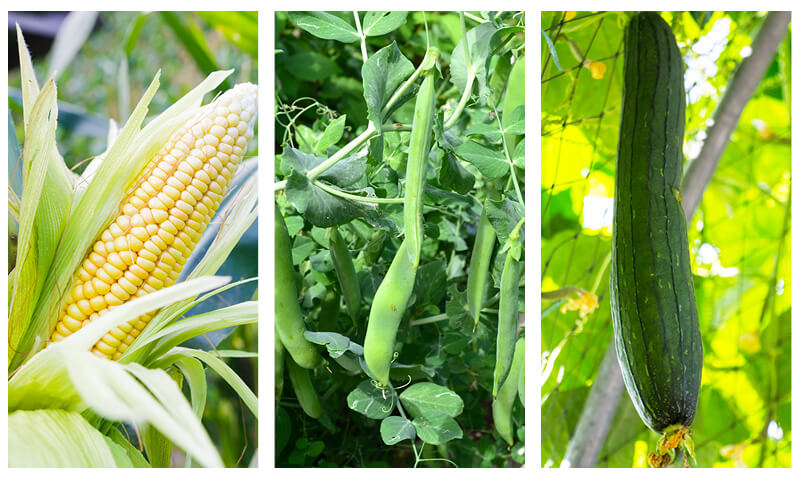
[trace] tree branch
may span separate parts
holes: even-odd
[[[743,60],[726,89],[713,117],[714,122],[707,132],[707,138],[702,147],[699,155],[689,166],[681,190],[683,207],[687,213],[695,211],[708,184],[730,139],[730,136],[736,127],[743,109],[752,97],[757,87],[774,57],[779,44],[786,34],[792,12],[769,12],[753,44],[751,55]]]
[[[613,340],[609,345],[601,363],[596,380],[591,389],[575,431],[571,439],[560,467],[590,468],[595,466],[608,432],[623,389],[623,381]]]
[[[714,114],[714,123],[708,130],[707,138],[698,157],[691,163],[684,178],[682,189],[682,204],[687,222],[691,219],[728,143],[744,108],[751,98],[776,53],[778,45],[785,35],[790,21],[790,12],[769,12],[753,44],[751,56],[744,59],[733,76]],[[623,389],[623,382],[613,339],[606,352],[573,436],[570,441],[562,465],[566,467],[594,467],[607,435]]]

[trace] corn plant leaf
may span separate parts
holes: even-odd
[[[39,95],[40,89],[32,64],[30,55],[26,45],[19,25],[16,26],[20,66],[21,83],[23,102],[23,129],[26,133],[34,102]]]
[[[159,360],[159,365],[164,366],[169,365],[183,358],[189,358],[193,357],[201,361],[210,367],[224,380],[232,387],[255,417],[258,418],[258,402],[256,396],[239,376],[223,361],[214,354],[200,350],[181,347],[175,347],[166,355]]]
[[[172,454],[172,442],[157,429],[147,423],[141,430],[142,440],[145,450],[153,468],[166,468],[170,467],[170,461]]]
[[[60,26],[56,35],[52,46],[48,55],[50,62],[50,75],[54,75],[57,78],[62,71],[70,65],[78,52],[88,38],[94,26],[98,16],[98,12],[94,11],[73,11],[66,16]]]
[[[221,461],[194,411],[172,379],[162,370],[149,370],[138,364],[124,365],[95,356],[86,350],[108,331],[115,326],[133,319],[145,312],[157,309],[177,298],[184,298],[217,287],[229,279],[220,277],[206,277],[185,282],[160,290],[113,308],[109,312],[62,341],[51,345],[30,359],[9,381],[9,409],[27,408],[32,409],[47,408],[47,402],[63,407],[81,410],[87,406],[106,419],[150,423],[173,442],[207,466],[221,466]]]
[[[23,165],[29,169],[24,177],[16,265],[17,271],[14,280],[10,305],[9,346],[9,361],[15,352],[24,351],[30,348],[30,344],[22,342],[26,337],[31,339],[31,318],[51,264],[56,253],[56,246],[65,225],[71,198],[71,186],[55,143],[55,135],[57,112],[55,83],[50,79],[34,103],[28,125],[29,136],[24,148]]]
[[[119,429],[113,428],[107,433],[106,442],[110,441],[117,445],[126,452],[129,459],[133,467],[140,468],[150,468],[151,464],[145,459],[140,450],[133,446],[122,434]]]
[[[171,459],[173,443],[157,429],[150,424],[145,424],[142,428],[142,441],[146,453],[154,468],[169,468]],[[180,380],[180,373],[171,370],[171,377],[178,383],[179,389],[182,384]]]
[[[202,415],[205,408],[207,395],[207,384],[203,365],[198,359],[186,357],[176,362],[175,364],[183,375],[190,390],[192,408],[199,419]]]
[[[21,366],[11,377],[8,383],[8,407],[10,412],[19,409],[44,409],[53,408],[82,411],[86,405],[69,379],[67,373],[64,351],[86,352],[107,332],[118,325],[133,320],[142,314],[162,307],[178,298],[185,298],[215,288],[229,280],[225,277],[206,277],[180,283],[138,298],[112,309],[108,312],[60,342],[54,343],[37,353]]]
[[[79,413],[60,410],[42,410],[28,411],[20,410],[8,415],[8,467],[131,467],[132,463],[123,448],[113,442],[90,425]]]
[[[155,329],[145,329],[137,339],[126,351],[120,359],[123,362],[134,362],[149,365],[148,361],[158,357],[150,354],[151,350],[155,345],[151,341],[152,337],[160,338],[163,327]],[[190,301],[181,303],[182,307],[179,309],[170,309],[170,315],[164,319],[164,325],[170,325],[194,307],[202,303],[206,300],[236,286],[249,282],[257,280],[257,277],[233,282],[213,290]],[[182,278],[178,281],[184,281]]]
[[[107,419],[137,423],[147,422],[156,428],[176,445],[195,457],[205,466],[220,467],[222,462],[208,435],[175,382],[167,373],[160,369],[151,370],[137,364],[125,365],[102,358],[87,352],[67,350],[65,356],[70,379],[90,408]]]
[[[18,211],[19,205],[19,199],[22,195],[22,151],[16,135],[15,126],[10,109],[7,114],[8,120],[8,133],[7,137],[8,141],[8,162],[9,196],[9,201],[14,202]]]
[[[213,331],[234,326],[256,323],[258,319],[258,312],[257,301],[241,302],[235,305],[190,317],[171,324],[149,338],[148,342],[158,341],[154,346],[151,356],[161,356],[174,347],[188,340]]]
[[[193,358],[185,358],[175,363],[178,368],[189,386],[190,390],[192,408],[200,420],[206,407],[207,389],[207,385],[203,363]],[[192,467],[192,457],[187,454],[184,464],[184,468],[188,468]]]

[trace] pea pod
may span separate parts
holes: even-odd
[[[317,331],[324,332],[331,332],[336,331],[336,327],[340,306],[339,296],[332,290],[327,291],[325,298],[322,301],[318,318],[317,327]]]
[[[509,375],[514,355],[514,348],[517,332],[519,313],[518,309],[519,295],[519,262],[509,250],[505,260],[500,283],[497,343],[496,363],[494,371],[493,396],[497,396],[500,389]]]
[[[525,104],[525,57],[522,56],[517,59],[512,68],[507,82],[504,103],[501,120],[504,131],[511,126],[512,114],[517,107]],[[507,133],[504,136],[510,153],[514,151],[519,140],[519,135]]]
[[[402,242],[383,280],[376,291],[370,312],[364,343],[364,358],[367,366],[374,377],[383,385],[388,385],[390,367],[394,354],[394,346],[397,332],[413,290],[417,268],[412,263],[407,250],[407,241]]]
[[[284,383],[285,350],[279,336],[276,325],[275,332],[275,339],[274,343],[275,351],[275,397],[277,401],[282,395]]]
[[[469,263],[467,283],[467,307],[474,321],[474,328],[479,323],[480,311],[484,303],[488,285],[489,271],[496,235],[484,207],[479,222],[476,237]]]
[[[519,377],[521,374],[525,359],[525,346],[524,337],[520,337],[517,341],[514,350],[514,355],[507,381],[502,386],[492,404],[492,412],[495,428],[499,434],[509,445],[513,445],[514,441],[514,433],[512,415],[514,403],[518,393]]]
[[[300,405],[303,410],[309,417],[317,419],[322,415],[322,407],[318,396],[312,383],[309,370],[302,367],[295,363],[289,355],[286,359],[289,378]]]
[[[375,230],[371,237],[359,254],[361,266],[370,266],[376,263],[380,257],[383,251],[385,241],[388,236],[385,230],[379,230]]]
[[[408,254],[412,264],[416,268],[419,262],[423,237],[422,217],[423,195],[425,180],[425,168],[430,149],[435,103],[435,92],[434,69],[431,68],[426,72],[421,86],[417,94],[410,140],[406,176],[406,188],[404,212],[404,225]]]
[[[346,245],[337,228],[335,226],[330,228],[329,233],[329,242],[331,258],[335,269],[348,312],[356,328],[357,324],[361,302],[361,295],[359,283],[351,254]]]
[[[275,318],[278,335],[284,347],[297,364],[305,368],[314,368],[321,364],[322,359],[314,345],[306,340],[304,336],[305,326],[298,301],[289,234],[278,205],[275,210]]]

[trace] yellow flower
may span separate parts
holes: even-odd
[[[593,79],[603,79],[607,68],[603,62],[596,61],[592,61],[588,60],[586,64],[590,71]]]
[[[761,350],[760,340],[758,331],[754,331],[752,332],[748,332],[740,336],[738,340],[738,344],[740,349],[744,352],[750,354],[755,354]]]
[[[578,297],[574,299],[570,298],[561,308],[561,312],[564,313],[568,311],[580,310],[580,316],[583,317],[595,310],[598,306],[598,298],[596,294],[581,290]]]

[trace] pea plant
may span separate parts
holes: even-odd
[[[524,464],[524,243],[525,208],[524,117],[525,17],[523,12],[332,12],[277,12],[276,17],[275,322],[276,466],[519,466]]]

